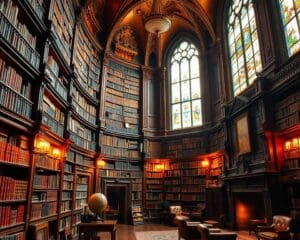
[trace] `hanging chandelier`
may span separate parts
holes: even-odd
[[[165,32],[169,30],[171,26],[171,21],[170,17],[165,14],[162,13],[162,7],[160,1],[161,0],[153,0],[153,3],[150,15],[145,18],[144,22],[145,28],[148,32],[152,33],[157,34],[157,35]]]

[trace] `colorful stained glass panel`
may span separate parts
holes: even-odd
[[[192,103],[192,117],[193,125],[196,126],[202,125],[203,122],[202,119],[201,111],[202,113],[201,106],[201,100],[194,100]]]
[[[176,129],[181,128],[181,109],[180,104],[175,104],[177,105],[172,105],[172,123],[173,129]]]
[[[171,70],[171,79],[172,83],[174,83],[179,81],[179,64],[176,62],[175,61],[172,65]]]
[[[178,83],[174,84],[172,84],[172,103],[179,103],[180,101],[180,84]]]

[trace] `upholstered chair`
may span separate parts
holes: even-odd
[[[208,226],[204,224],[199,224],[197,228],[200,233],[201,237],[201,240],[234,240],[237,238],[237,234],[236,232],[228,231],[217,228],[208,228]]]
[[[187,221],[185,216],[176,216],[178,231],[178,240],[200,240],[200,233],[198,232],[197,227],[200,223],[201,222],[191,222]]]
[[[257,233],[258,240],[289,240],[290,238],[290,224],[291,218],[287,216],[280,215],[276,215],[274,216],[273,217],[273,221],[272,225],[268,226],[258,226],[258,235]]]

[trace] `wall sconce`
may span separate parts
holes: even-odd
[[[209,166],[209,162],[206,158],[205,160],[201,161],[201,166],[204,167],[208,167]]]
[[[287,158],[291,158],[298,157],[300,154],[300,138],[294,137],[296,138],[289,139],[284,142],[284,147],[285,157]]]
[[[61,153],[60,149],[57,148],[53,148],[52,151],[52,156],[55,158],[60,158],[61,157]]]
[[[98,161],[97,159],[97,167],[100,168],[104,168],[106,164],[106,163],[103,159],[99,159]]]
[[[155,171],[160,172],[165,170],[165,168],[164,164],[156,164],[155,167]]]
[[[50,150],[50,143],[42,138],[39,138],[35,140],[35,149],[39,152],[44,153],[48,153]]]

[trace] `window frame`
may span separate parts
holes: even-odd
[[[231,55],[231,49],[229,36],[229,27],[235,25],[229,23],[230,16],[229,14],[234,0],[228,0],[226,9],[225,14],[224,30],[226,47],[227,51],[226,52],[226,57],[228,62],[229,74],[230,89],[233,98],[243,94],[250,86],[254,84],[258,77],[258,73],[262,73],[264,65],[263,62],[263,51],[261,42],[262,40],[260,35],[259,24],[259,20],[257,16],[256,1],[254,0],[249,0],[248,5],[252,4],[255,22],[255,31],[251,32],[250,28],[250,37],[251,41],[250,43],[253,55],[253,58],[248,59],[248,62],[246,58],[246,51],[243,32],[244,28],[242,26],[242,13],[243,7],[247,4],[243,3],[239,11],[234,17],[238,16],[239,20],[239,24],[240,28],[239,28],[241,36],[242,57],[243,61],[243,69],[245,72],[245,81],[246,87],[239,91],[235,91],[234,86],[234,78],[232,68],[232,56],[236,54],[236,58],[237,69],[236,73],[239,77],[239,72],[241,68],[238,65],[238,61],[237,50]],[[250,76],[250,78],[247,69],[247,63],[254,60],[255,73]],[[252,35],[256,31],[258,47],[258,51],[254,53],[254,43]],[[255,70],[258,68],[255,61],[255,54],[259,51],[260,59],[259,71]],[[241,88],[240,77],[239,78],[239,84],[237,89]],[[247,26],[251,23],[248,17],[248,19]],[[252,75],[254,79],[251,82],[251,77]],[[236,38],[234,38],[235,44],[236,46]],[[248,15],[248,7],[247,5],[247,13]]]
[[[202,75],[203,75],[201,67],[201,57],[200,48],[194,39],[184,36],[180,37],[170,45],[168,52],[167,63],[167,91],[168,99],[167,108],[169,119],[168,124],[168,128],[172,131],[178,131],[198,128],[203,126],[204,122],[203,89],[202,85],[203,80]],[[179,79],[178,83],[180,88],[179,93],[180,100],[176,103],[172,103],[173,92],[172,91],[172,77],[171,70],[172,72],[172,60],[175,52],[180,46],[183,42],[187,42],[189,46],[193,46],[197,51],[199,55],[193,55],[190,57],[181,57],[180,61],[178,61],[178,65]],[[180,115],[181,123],[180,121],[181,128],[174,128],[173,121],[173,114],[172,106],[180,103],[180,111],[181,109]],[[197,125],[194,125],[193,116],[193,101],[197,100],[201,101],[200,102],[200,112],[201,124]],[[190,103],[190,120],[191,126],[183,127],[183,116],[182,105],[185,103]],[[180,69],[181,59],[187,59],[189,67],[189,79],[182,81],[181,78],[181,73]],[[200,91],[199,98],[192,99],[192,89],[191,84],[193,79],[199,79]],[[194,56],[197,56],[199,71],[199,76],[195,77],[191,77],[191,66],[190,61],[191,62]],[[182,100],[182,83],[188,80],[190,95],[190,99],[185,101]]]

